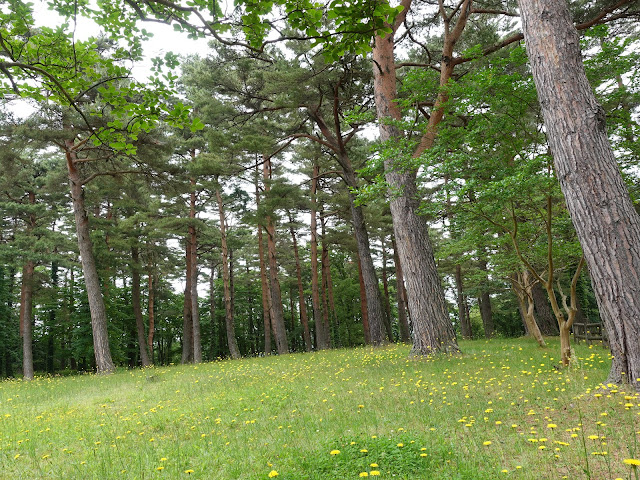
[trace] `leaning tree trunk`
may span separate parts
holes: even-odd
[[[224,305],[225,303],[225,324],[227,340],[231,358],[235,359],[240,358],[240,352],[237,343],[235,332],[234,318],[232,305],[231,290],[231,278],[229,266],[229,260],[227,240],[226,221],[220,188],[216,189],[216,196],[218,207],[220,225],[221,243],[221,255],[223,275]]]
[[[547,136],[553,157],[558,178],[590,272],[598,304],[608,335],[613,357],[613,361],[608,382],[632,382],[636,390],[640,388],[640,218],[634,209],[607,136],[604,111],[598,103],[586,76],[580,50],[579,38],[566,2],[559,0],[519,0],[525,42],[542,110]]]
[[[140,271],[141,267],[139,257],[139,250],[137,246],[131,246],[131,251],[132,287],[132,292],[131,297],[136,325],[136,331],[140,354],[141,363],[143,367],[148,367],[152,364],[149,357],[146,340],[144,323],[141,302],[141,276]]]
[[[112,373],[115,369],[110,352],[107,326],[108,322],[95,261],[90,233],[89,220],[85,209],[83,181],[78,170],[76,148],[74,140],[65,140],[65,153],[71,191],[71,196],[74,213],[78,243],[91,317],[94,352],[97,370],[99,374],[105,374]]]
[[[390,205],[394,232],[405,280],[413,330],[413,355],[427,355],[438,352],[459,352],[454,329],[448,315],[444,292],[438,276],[431,242],[428,235],[428,227],[424,219],[417,214],[420,200],[416,182],[416,169],[405,166],[400,158],[387,158],[384,163],[386,179],[391,197]],[[374,92],[380,135],[382,142],[399,140],[403,134],[391,120],[400,120],[402,116],[396,101],[397,97],[394,52],[394,34],[376,37],[373,52]],[[430,119],[428,129],[416,155],[431,147],[435,138],[436,126],[442,118],[447,97],[443,92],[439,97]],[[451,76],[453,65],[446,63],[441,73],[441,82]],[[455,42],[448,41],[447,48],[452,49]],[[468,0],[466,0],[463,9],[467,8]]]

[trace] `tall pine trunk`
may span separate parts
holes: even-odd
[[[141,268],[139,256],[139,250],[136,245],[131,247],[132,291],[131,297],[135,320],[137,337],[140,354],[140,360],[143,367],[148,367],[152,364],[149,357],[146,340],[141,301],[141,276],[140,272]]]
[[[403,343],[409,343],[411,340],[410,328],[407,316],[407,310],[406,293],[403,274],[399,259],[395,238],[392,236],[392,246],[394,253],[394,259],[396,274],[396,298],[398,306],[398,318],[400,330],[400,338]]]
[[[466,339],[472,339],[472,329],[470,319],[467,313],[467,305],[466,298],[463,291],[463,282],[461,265],[457,264],[455,270],[456,295],[457,297],[458,315],[461,329],[462,337]]]
[[[485,287],[478,298],[478,303],[482,321],[484,330],[485,338],[489,339],[494,336],[494,325],[491,304],[491,300],[489,292]],[[485,278],[488,282],[488,268],[486,260],[479,260],[479,269],[485,274]]]
[[[319,170],[319,166],[314,163],[313,172],[313,176],[311,180],[311,189],[310,193],[311,199],[310,241],[311,259],[312,302],[316,337],[316,348],[320,350],[327,349],[329,345],[328,340],[328,334],[324,328],[324,323],[322,319],[322,310],[320,298],[320,283],[318,275],[319,262],[318,259],[318,247],[317,216],[318,212],[317,205],[317,197]]]
[[[23,267],[22,276],[20,314],[20,335],[22,339],[23,361],[23,378],[26,380],[33,380],[34,376],[33,353],[33,293],[34,271],[34,261],[28,260]]]
[[[634,208],[608,139],[604,111],[597,101],[585,73],[580,49],[579,38],[566,2],[561,0],[519,0],[525,42],[542,111],[547,135],[559,181],[590,272],[601,316],[606,327],[613,356],[613,361],[608,381],[616,383],[632,382],[636,389],[640,389],[640,227],[640,218]]]
[[[302,280],[301,268],[298,245],[296,235],[292,224],[294,219],[290,218],[290,231],[292,239],[296,269],[296,273],[298,289],[298,294],[300,318],[303,329],[303,336],[306,352],[311,351],[312,347],[306,305]]]
[[[388,256],[383,236],[382,241],[382,280],[384,296],[383,294],[384,314],[384,324],[388,339],[390,342],[394,342],[394,339],[391,321],[392,317],[391,312],[391,308],[389,296],[388,271]]]
[[[231,291],[231,279],[229,265],[229,258],[227,240],[226,221],[221,193],[218,187],[216,193],[220,225],[221,243],[221,256],[223,276],[223,284],[225,311],[225,324],[227,343],[230,353],[231,358],[235,359],[240,358],[240,351],[239,351],[235,334],[235,328],[232,304]]]
[[[258,222],[257,227],[258,251],[260,272],[262,299],[263,320],[264,330],[264,349],[265,355],[271,355],[271,330],[270,307],[270,291],[267,276],[264,248],[262,225]],[[260,204],[260,197],[258,169],[256,165],[255,187],[256,199],[256,207],[259,208]]]
[[[70,185],[72,202],[76,227],[78,243],[91,317],[94,352],[97,370],[99,374],[108,374],[113,372],[115,368],[110,351],[107,326],[108,322],[98,274],[95,261],[90,233],[89,220],[85,209],[83,180],[78,169],[77,158],[77,149],[74,140],[65,140],[65,153]]]
[[[278,354],[286,354],[289,350],[288,346],[282,301],[282,297],[280,285],[278,278],[278,270],[276,244],[276,231],[272,216],[268,214],[265,219],[266,223],[265,227],[267,235],[267,250],[269,279],[271,296],[270,313],[270,317],[272,329],[275,338]],[[270,157],[265,156],[263,166],[263,174],[265,194],[270,191],[271,171],[271,162]]]
[[[202,355],[201,336],[198,299],[198,264],[197,241],[196,214],[196,194],[195,190],[196,186],[195,179],[191,178],[190,207],[189,216],[190,220],[189,229],[189,238],[190,248],[188,260],[190,264],[190,269],[191,283],[190,281],[191,293],[190,297],[191,303],[191,316],[193,359],[193,363],[201,363],[203,359]],[[196,156],[193,150],[192,159]]]
[[[191,295],[192,290],[191,285],[192,278],[191,271],[191,243],[188,238],[185,241],[185,266],[186,264],[184,297],[183,314],[182,348],[181,364],[189,363],[193,361],[193,329],[191,308],[192,304]]]
[[[357,259],[358,268],[360,291],[360,299],[364,340],[367,345],[371,344],[371,338],[369,322],[368,313],[366,291],[360,259]]]
[[[391,198],[390,204],[394,233],[401,265],[403,269],[412,321],[413,346],[412,355],[427,355],[438,352],[459,352],[453,326],[448,316],[444,292],[438,276],[432,247],[426,222],[418,213],[420,198],[416,182],[416,170],[412,167],[407,167],[401,159],[387,158],[384,163],[385,175]],[[400,120],[402,116],[397,104],[396,73],[394,54],[394,33],[384,36],[376,36],[373,52],[374,92],[381,141],[399,141],[403,134],[391,120]],[[445,87],[452,74],[453,66],[446,61],[453,54],[445,55],[449,50],[453,50],[457,36],[449,36],[447,27],[440,84],[442,88],[430,117],[427,131],[414,155],[418,156],[433,145],[438,125],[444,114],[444,105],[448,99]],[[461,11],[466,12],[469,0],[465,0]],[[464,21],[459,29],[454,29],[458,36],[464,26]],[[400,17],[392,28],[399,27]],[[466,13],[461,16],[466,20]]]

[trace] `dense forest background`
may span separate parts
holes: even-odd
[[[142,54],[105,34],[77,42],[66,30],[41,27],[14,2],[2,14],[0,51],[4,98],[0,109],[0,376],[110,369],[98,351],[109,353],[112,364],[131,367],[393,342],[414,342],[422,311],[405,277],[430,266],[420,255],[429,254],[437,269],[430,288],[436,292],[424,308],[439,308],[457,335],[466,338],[531,335],[541,344],[568,324],[600,324],[599,307],[557,177],[525,48],[519,36],[516,6],[478,3],[467,11],[452,3],[415,2],[394,32],[398,91],[393,103],[402,114],[387,120],[376,114],[380,63],[368,58],[369,44],[352,38],[353,49],[317,42],[289,10],[280,39],[252,47],[252,33],[231,22],[223,29],[232,36],[209,35],[209,55],[177,58],[171,54],[154,60],[151,80],[140,84],[130,76],[130,67]],[[640,189],[639,160],[640,53],[638,48],[637,3],[571,2],[589,83],[605,113],[608,137],[637,212]],[[410,188],[420,220],[428,226],[433,253],[394,231],[393,208]],[[196,37],[211,34],[176,17],[166,21]],[[388,172],[391,157],[402,188]],[[404,133],[389,137],[390,128]]]

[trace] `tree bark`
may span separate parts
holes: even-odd
[[[234,318],[232,306],[230,275],[226,225],[226,221],[221,193],[218,187],[216,193],[220,225],[221,243],[221,256],[223,275],[223,283],[225,310],[225,325],[226,329],[227,343],[230,353],[231,358],[235,359],[240,358],[240,352],[238,348],[235,332]]]
[[[330,318],[330,314],[333,310],[330,310],[329,295],[330,279],[329,275],[330,271],[329,260],[329,253],[328,244],[326,241],[325,218],[321,210],[321,287],[322,309],[322,313],[323,329],[325,333],[328,347],[332,347],[332,340]]]
[[[136,326],[136,331],[140,354],[140,360],[143,367],[148,367],[152,364],[149,358],[147,347],[141,301],[141,279],[140,270],[141,268],[139,256],[139,250],[137,246],[132,246],[131,250],[132,288],[132,293],[131,297]]]
[[[328,348],[328,336],[324,329],[324,324],[322,318],[322,311],[320,299],[320,283],[318,275],[318,245],[317,222],[317,195],[319,172],[319,166],[314,163],[313,172],[313,176],[311,180],[311,192],[310,190],[311,202],[310,239],[311,262],[312,298],[314,325],[315,323],[316,343],[316,349],[321,350]]]
[[[519,0],[525,42],[542,111],[546,130],[558,178],[592,278],[601,316],[607,331],[613,356],[613,361],[608,381],[615,383],[631,382],[636,389],[640,389],[640,242],[640,218],[634,209],[607,136],[604,112],[598,103],[584,71],[578,37],[566,2],[557,0]]]
[[[439,352],[459,352],[454,329],[448,315],[444,293],[438,276],[427,224],[418,214],[420,199],[416,183],[416,170],[412,167],[406,167],[400,159],[387,158],[384,163],[386,181],[389,185],[390,203],[394,232],[406,285],[413,330],[413,355],[428,355]],[[384,37],[376,36],[373,52],[374,92],[380,135],[382,142],[402,138],[402,134],[391,120],[400,120],[402,116],[396,101],[397,96],[394,51],[394,34],[389,34]],[[434,144],[437,124],[443,119],[444,106],[448,99],[445,87],[453,72],[453,65],[450,61],[457,36],[445,35],[445,45],[440,83],[442,88],[430,117],[427,131],[414,155],[418,156]],[[461,17],[466,21],[469,0],[465,0],[461,8]],[[459,36],[461,29],[456,25],[455,33]],[[401,17],[392,28],[397,28]]]
[[[271,324],[275,338],[278,354],[285,354],[289,352],[282,302],[282,297],[280,285],[278,278],[278,270],[276,246],[276,231],[272,216],[267,215],[265,219],[266,223],[265,227],[267,234],[267,250],[271,298],[270,313]],[[263,171],[263,176],[265,184],[265,193],[270,192],[271,170],[271,164],[270,157],[264,156]]]
[[[312,348],[307,311],[302,280],[301,269],[298,246],[296,235],[292,223],[293,218],[290,218],[290,231],[292,238],[296,271],[298,290],[299,304],[300,318],[303,329],[303,337],[305,345],[305,349],[308,353]]]
[[[74,140],[65,140],[65,153],[70,185],[79,249],[91,316],[94,352],[97,370],[99,374],[108,374],[113,372],[115,368],[110,352],[107,326],[108,322],[95,261],[90,233],[89,220],[85,208],[83,182],[78,169],[76,148]]]
[[[384,314],[384,324],[389,342],[394,342],[393,332],[391,322],[392,316],[389,296],[388,273],[388,260],[386,247],[383,236],[382,241],[382,280],[384,296],[383,294]]]

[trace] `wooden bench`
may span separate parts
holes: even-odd
[[[575,322],[572,327],[574,339],[575,343],[579,343],[581,340],[585,340],[589,344],[598,341],[606,345],[608,344],[608,340],[606,336],[606,333],[601,323],[585,322]]]

